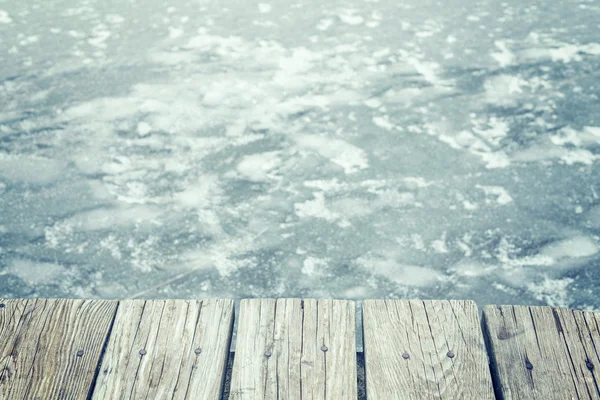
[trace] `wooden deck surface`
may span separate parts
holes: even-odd
[[[509,306],[486,306],[481,320],[476,304],[468,301],[432,301],[368,300],[362,303],[364,362],[357,363],[354,302],[341,300],[260,299],[242,300],[239,311],[235,354],[229,352],[233,332],[234,304],[233,300],[130,300],[124,301],[25,299],[0,299],[0,399],[317,399],[529,399],[600,399],[600,321],[595,313],[545,307]]]
[[[380,400],[394,398],[395,394],[400,393],[407,399],[474,399],[489,400],[494,398],[489,366],[479,322],[478,310],[473,302],[459,301],[387,301],[365,301],[363,305],[364,349],[366,365],[367,394],[369,399]]]
[[[251,399],[310,399],[357,398],[357,377],[354,303],[348,301],[326,300],[270,299],[266,300],[241,300],[236,349],[229,400]]]

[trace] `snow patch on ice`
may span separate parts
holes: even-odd
[[[364,18],[362,16],[358,15],[356,10],[350,9],[346,9],[337,14],[339,15],[338,16],[343,23],[350,25],[359,25],[363,23],[364,22]]]
[[[399,285],[413,287],[425,287],[433,285],[439,282],[443,279],[443,274],[432,268],[415,265],[409,265],[399,262],[396,258],[396,254],[392,252],[385,252],[372,256],[365,256],[358,259],[357,263],[370,272],[377,276],[382,276]]]
[[[178,38],[184,34],[184,30],[180,28],[172,27],[168,27],[169,35],[168,35],[170,39],[174,39]]]
[[[497,40],[494,44],[500,51],[496,53],[491,53],[491,55],[498,63],[502,67],[506,67],[513,64],[516,58],[514,53],[511,52],[508,48],[506,42],[501,40]]]
[[[5,272],[12,274],[20,278],[29,285],[35,286],[54,283],[67,274],[67,271],[65,267],[56,263],[50,263],[40,262],[23,259],[16,259],[8,262],[8,266]]]
[[[561,156],[560,159],[568,165],[581,164],[587,165],[591,165],[600,158],[600,155],[597,155],[588,150],[584,149],[574,149]]]
[[[333,19],[329,18],[325,18],[321,20],[320,20],[316,27],[317,29],[321,31],[325,31],[329,29],[333,24]]]
[[[238,173],[247,180],[255,182],[263,182],[276,178],[271,172],[278,167],[281,162],[281,160],[279,156],[280,152],[275,151],[273,152],[268,152],[255,154],[244,156],[238,165],[237,168]]]
[[[513,200],[509,193],[508,193],[504,187],[498,186],[490,186],[476,185],[476,187],[482,190],[486,195],[486,203],[490,204],[495,203],[499,205],[506,205],[512,202]]]
[[[305,276],[314,277],[323,276],[327,268],[329,260],[310,256],[303,261],[302,272]]]
[[[471,260],[463,260],[452,266],[451,271],[457,275],[461,277],[472,278],[476,278],[488,276],[496,270],[496,266],[489,266],[477,261]]]
[[[570,44],[566,45],[556,48],[550,49],[550,55],[553,61],[559,61],[564,63],[568,63],[574,61],[581,61],[582,57],[581,56],[582,54],[595,55],[600,55],[600,44],[596,43],[591,43],[584,45],[576,45]]]
[[[433,85],[443,85],[446,83],[440,79],[438,75],[441,67],[438,63],[429,61],[424,61],[418,58],[413,56],[409,56],[406,60],[409,65],[413,66],[416,71],[423,76],[424,79]]]
[[[69,218],[61,223],[69,225],[81,231],[111,230],[115,228],[122,228],[137,225],[144,225],[148,224],[155,225],[159,223],[158,220],[163,211],[155,207],[143,205],[133,205],[128,207],[123,206],[112,208],[105,208],[83,212]]]
[[[295,213],[298,217],[303,218],[309,217],[323,219],[327,221],[334,221],[340,218],[340,215],[330,210],[327,206],[325,200],[325,196],[323,192],[313,192],[314,199],[299,203],[294,204]]]
[[[568,290],[569,286],[575,281],[571,278],[552,279],[545,277],[542,281],[528,283],[527,286],[528,292],[536,299],[552,307],[569,308],[573,305]]]
[[[152,130],[152,126],[146,122],[142,121],[143,122],[139,122],[137,126],[137,132],[139,136],[143,137],[148,135]]]
[[[3,10],[0,10],[0,23],[5,24],[9,24],[13,22],[12,18],[10,17],[9,13]]]
[[[353,174],[369,167],[368,158],[365,151],[347,142],[340,139],[332,138],[322,135],[298,135],[294,138],[301,149],[314,151],[323,157],[328,159],[333,163],[343,168],[345,174]]]
[[[523,94],[523,88],[527,85],[527,81],[518,76],[502,74],[493,76],[487,79],[484,84],[484,98],[487,103],[502,106],[515,106]]]
[[[446,242],[446,236],[445,232],[441,239],[439,239],[433,240],[430,245],[431,248],[437,253],[444,254],[449,253],[449,251]]]
[[[119,24],[124,22],[125,20],[126,19],[122,16],[117,14],[108,14],[105,19],[106,19],[106,21],[112,24]]]
[[[272,11],[272,7],[271,4],[265,3],[259,3],[258,6],[260,13],[269,13]]]
[[[250,258],[241,257],[246,253],[252,251],[256,251],[258,247],[255,242],[255,236],[248,235],[235,238],[224,238],[213,245],[199,250],[192,250],[186,253],[182,256],[184,269],[190,271],[216,269],[220,276],[224,278],[229,276],[234,272],[241,269],[250,267],[254,264]]]
[[[395,128],[394,124],[390,122],[388,116],[376,116],[372,118],[374,124],[379,127],[384,129],[390,131]]]
[[[183,191],[179,192],[174,195],[174,199],[176,203],[186,208],[199,209],[209,208],[219,204],[223,201],[223,191],[219,183],[220,181],[218,177],[209,173],[205,173],[201,178],[194,182],[190,182]]]
[[[540,254],[550,257],[558,261],[565,259],[582,258],[594,256],[600,251],[600,247],[597,241],[587,236],[579,235],[562,240],[548,245],[541,250]]]
[[[473,132],[467,131],[453,132],[443,125],[433,124],[426,124],[428,134],[434,136],[451,147],[458,150],[466,150],[481,159],[489,169],[504,168],[510,166],[510,158],[504,151],[500,150],[498,145],[502,139],[507,133],[508,125],[503,122],[491,119],[489,123],[491,124],[491,128],[473,128]]]
[[[17,182],[23,182],[41,185],[48,184],[58,180],[65,175],[66,170],[66,166],[65,162],[46,158],[22,157],[3,157],[0,153],[0,178],[10,181]]]
[[[106,48],[107,46],[105,42],[113,34],[108,30],[107,30],[105,25],[101,24],[93,28],[92,33],[92,37],[88,41],[89,44],[95,47],[102,49]]]

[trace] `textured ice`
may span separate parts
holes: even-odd
[[[262,13],[269,13],[272,11],[272,7],[270,4],[266,3],[259,3],[258,6],[259,11]]]
[[[237,170],[240,175],[246,178],[250,181],[257,182],[266,181],[277,177],[269,173],[277,168],[281,162],[277,152],[266,152],[268,153],[263,153],[248,155],[243,158],[238,165]]]
[[[12,18],[10,16],[7,11],[3,10],[0,10],[0,23],[5,24],[9,24],[13,22]]]
[[[299,148],[313,151],[326,158],[343,169],[346,174],[352,174],[369,167],[367,156],[363,150],[351,144],[339,139],[333,138],[329,138],[323,135],[298,135],[295,139]]]
[[[40,286],[59,279],[64,279],[68,272],[64,265],[56,263],[34,262],[35,261],[14,259],[8,264],[3,272],[5,274],[11,274],[16,276],[31,286]]]
[[[34,184],[38,185],[49,184],[64,176],[66,170],[66,166],[64,161],[40,157],[15,157],[8,154],[2,154],[0,157],[0,178],[6,182],[16,182]]]
[[[600,119],[598,92],[600,6],[592,1],[547,1],[542,8],[514,0],[499,3],[451,0],[443,9],[433,2],[349,1],[255,2],[241,7],[235,1],[203,2],[148,0],[137,8],[115,0],[79,2],[4,1],[0,15],[0,296],[128,297],[291,296],[370,298],[472,298],[481,303],[530,303],[599,309],[600,211],[599,191]]]

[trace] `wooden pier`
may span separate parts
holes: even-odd
[[[405,399],[541,399],[600,399],[600,338],[598,317],[595,313],[545,307],[509,306],[485,306],[482,318],[475,303],[468,301],[431,301],[369,300],[362,303],[362,334],[364,351],[356,353],[355,302],[339,300],[261,299],[241,300],[237,321],[235,352],[230,352],[234,323],[234,300],[131,300],[121,301],[42,299],[0,299],[0,399],[232,399],[357,399],[382,400]]]

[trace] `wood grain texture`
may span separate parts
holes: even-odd
[[[211,300],[197,301],[173,300],[159,300],[153,301],[135,300],[121,301],[93,395],[93,399],[220,399],[229,351],[233,324],[233,300]]]
[[[117,301],[75,300],[49,299],[6,300],[0,299],[0,328],[0,399],[84,399],[88,396],[104,345],[117,308]]]
[[[418,399],[495,399],[476,304],[469,301],[411,301],[389,300],[368,300],[363,303],[363,322],[367,396],[369,400]]]
[[[502,399],[542,399],[546,400],[585,399],[600,399],[599,385],[600,381],[600,359],[598,353],[600,349],[599,319],[595,313],[543,307],[511,306],[485,306],[484,311],[484,327],[492,362],[492,369],[495,379],[497,394]]]
[[[230,395],[230,400],[249,399],[356,399],[357,394],[355,328],[355,303],[350,301],[284,299],[241,300],[236,349]]]

